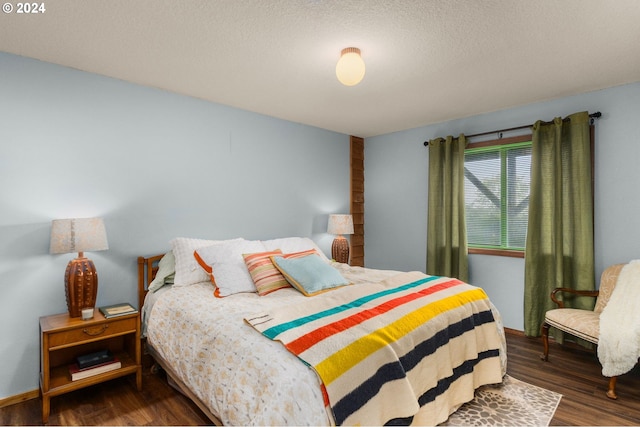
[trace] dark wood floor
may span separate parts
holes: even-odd
[[[619,378],[617,386],[618,399],[614,401],[605,396],[609,380],[601,376],[601,369],[595,352],[585,350],[576,346],[561,346],[555,343],[550,343],[549,363],[538,359],[543,349],[539,338],[529,338],[519,335],[507,334],[508,352],[508,373],[514,377],[527,382],[559,393],[563,396],[550,425],[605,426],[640,425],[640,370],[637,366],[630,372]]]
[[[618,380],[618,401],[612,401],[605,397],[607,381],[600,376],[600,367],[594,353],[551,343],[550,361],[546,363],[540,360],[541,344],[539,339],[532,339],[510,332],[507,336],[509,358],[508,373],[518,379],[561,393],[563,397],[552,421],[551,425],[608,425],[640,425],[640,373],[638,367]],[[120,379],[53,398],[51,404],[50,425],[202,425],[209,424],[208,420],[194,404],[168,386],[163,374],[152,374],[147,366],[144,371],[143,390],[139,394],[130,380]],[[0,425],[41,425],[40,399],[34,399],[0,409]]]
[[[151,373],[151,357],[145,356],[143,366],[143,392],[137,392],[133,376],[118,379],[55,397],[51,399],[51,412],[48,425],[81,425],[94,426],[98,425],[127,426],[134,425],[165,426],[207,425],[211,423],[195,404],[169,386],[164,372]],[[9,425],[42,425],[41,399],[33,399],[0,409],[0,426]]]

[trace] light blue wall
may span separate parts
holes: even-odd
[[[57,218],[100,216],[105,218],[110,250],[86,254],[95,262],[99,277],[98,305],[126,301],[136,302],[136,256],[165,252],[172,237],[228,238],[240,236],[254,240],[298,235],[312,237],[327,254],[333,237],[326,234],[327,214],[349,211],[349,136],[285,121],[8,54],[0,54],[0,399],[38,388],[39,363],[39,316],[66,311],[63,283],[65,267],[74,254],[49,255],[50,220]]]
[[[365,140],[365,262],[368,267],[426,271],[426,239],[428,152],[422,141],[445,135],[471,134],[529,124],[539,119],[547,120],[580,111],[603,112],[603,117],[596,121],[595,173],[595,241],[596,273],[598,277],[608,265],[640,258],[640,124],[640,82],[609,89],[423,127],[371,138]],[[484,288],[502,313],[505,326],[523,331],[524,259],[479,255],[470,255],[470,282]]]

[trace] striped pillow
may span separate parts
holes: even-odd
[[[276,269],[271,260],[270,256],[278,255],[282,254],[281,250],[277,250],[257,253],[243,254],[244,261],[252,278],[259,295],[263,296],[282,288],[291,287],[282,274]]]
[[[243,254],[243,257],[259,295],[263,296],[280,289],[291,287],[289,283],[278,269],[274,265],[270,257],[278,255],[287,258],[296,258],[305,256],[311,254],[318,254],[315,249],[292,253],[282,255],[282,251],[279,248],[271,251],[257,253]]]

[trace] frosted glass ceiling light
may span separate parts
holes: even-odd
[[[363,78],[365,74],[365,64],[361,56],[360,48],[350,47],[342,50],[341,52],[341,56],[336,66],[336,76],[341,83],[347,86],[353,86],[358,84]]]

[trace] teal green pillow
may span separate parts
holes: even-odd
[[[273,263],[290,284],[306,296],[312,296],[329,290],[338,287],[350,284],[337,270],[325,262],[316,253],[302,257],[296,258],[285,258],[281,256],[274,256],[270,257]]]

